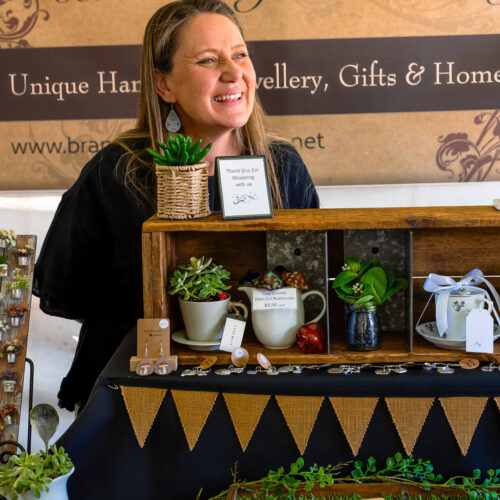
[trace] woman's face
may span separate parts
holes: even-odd
[[[255,72],[247,51],[246,45],[237,26],[227,17],[217,14],[200,14],[185,25],[180,32],[177,49],[173,57],[173,68],[169,74],[163,75],[157,72],[157,85],[158,93],[166,102],[173,103],[182,123],[184,131],[195,138],[213,137],[246,124],[253,109],[255,92]]]

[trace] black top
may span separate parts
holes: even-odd
[[[121,147],[113,144],[106,147],[90,160],[75,183],[63,196],[46,237],[34,272],[33,293],[40,297],[40,307],[45,313],[70,319],[84,319],[75,356],[70,371],[63,380],[58,396],[61,407],[73,410],[75,402],[85,402],[97,377],[114,352],[128,330],[136,325],[136,320],[143,316],[141,246],[142,223],[154,213],[153,206],[123,181],[124,175],[123,161],[117,169],[114,169],[124,151]],[[290,144],[274,143],[272,149],[284,208],[319,208],[318,197],[308,172],[297,151]],[[218,206],[211,179],[210,185],[210,207]]]

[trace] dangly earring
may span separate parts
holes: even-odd
[[[181,122],[179,117],[175,110],[174,106],[175,105],[171,104],[171,108],[166,120],[165,124],[167,131],[174,133],[179,131],[181,128]]]

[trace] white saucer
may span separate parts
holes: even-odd
[[[187,338],[185,330],[179,330],[172,335],[172,340],[173,340],[181,344],[187,345],[191,349],[197,351],[203,351],[216,350],[220,347],[221,339],[210,342],[205,342],[193,341]]]
[[[427,340],[439,347],[449,349],[465,350],[466,346],[466,340],[447,339],[446,337],[440,337],[438,331],[437,326],[435,321],[419,324],[416,329],[416,331]],[[494,332],[493,341],[497,340],[500,336],[500,326],[494,323]]]

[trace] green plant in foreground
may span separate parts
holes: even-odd
[[[377,259],[371,259],[361,264],[357,258],[348,257],[345,260],[342,270],[335,278],[333,282],[332,287],[341,300],[356,307],[372,307],[381,304],[398,292],[407,288],[407,281],[403,278],[396,278],[392,272],[384,270],[380,263]]]
[[[9,494],[13,500],[17,500],[19,495],[29,491],[33,492],[35,498],[40,498],[42,492],[48,492],[50,483],[55,479],[61,476],[68,474],[73,468],[73,464],[62,447],[58,449],[53,445],[48,453],[42,451],[30,454],[23,452],[19,455],[14,455],[10,457],[6,466],[0,469],[0,492],[4,495]]]
[[[489,469],[483,477],[479,469],[474,470],[471,477],[461,476],[455,476],[443,482],[442,475],[434,473],[434,469],[429,460],[414,459],[411,455],[405,459],[401,453],[397,453],[392,457],[387,458],[383,467],[377,470],[376,461],[372,456],[368,458],[366,465],[361,461],[340,463],[334,466],[319,467],[316,463],[308,469],[304,468],[304,461],[301,457],[291,464],[289,472],[285,472],[284,467],[269,471],[266,477],[250,482],[238,481],[237,472],[233,472],[233,484],[237,486],[242,498],[285,499],[295,499],[297,493],[305,498],[317,498],[313,496],[306,497],[304,492],[309,492],[318,487],[323,488],[332,486],[336,484],[389,483],[419,487],[428,490],[432,487],[436,493],[441,489],[454,489],[465,497],[474,500],[495,500],[499,498],[500,488],[500,469]],[[225,490],[209,500],[225,499],[229,490]]]
[[[230,272],[219,265],[212,263],[212,258],[205,260],[205,257],[197,258],[191,257],[189,265],[180,265],[174,272],[169,280],[170,286],[169,292],[171,295],[178,294],[182,300],[189,301],[207,301],[212,300],[221,294],[221,298],[225,298],[225,291],[231,287],[223,283],[230,278]]]
[[[201,149],[202,141],[201,139],[193,144],[191,137],[185,137],[181,134],[177,134],[175,139],[169,136],[166,144],[162,142],[158,141],[157,142],[161,149],[163,154],[158,153],[147,147],[147,152],[152,156],[159,165],[168,166],[178,166],[193,165],[199,163],[206,155],[210,151],[212,144],[208,144],[207,148]]]

